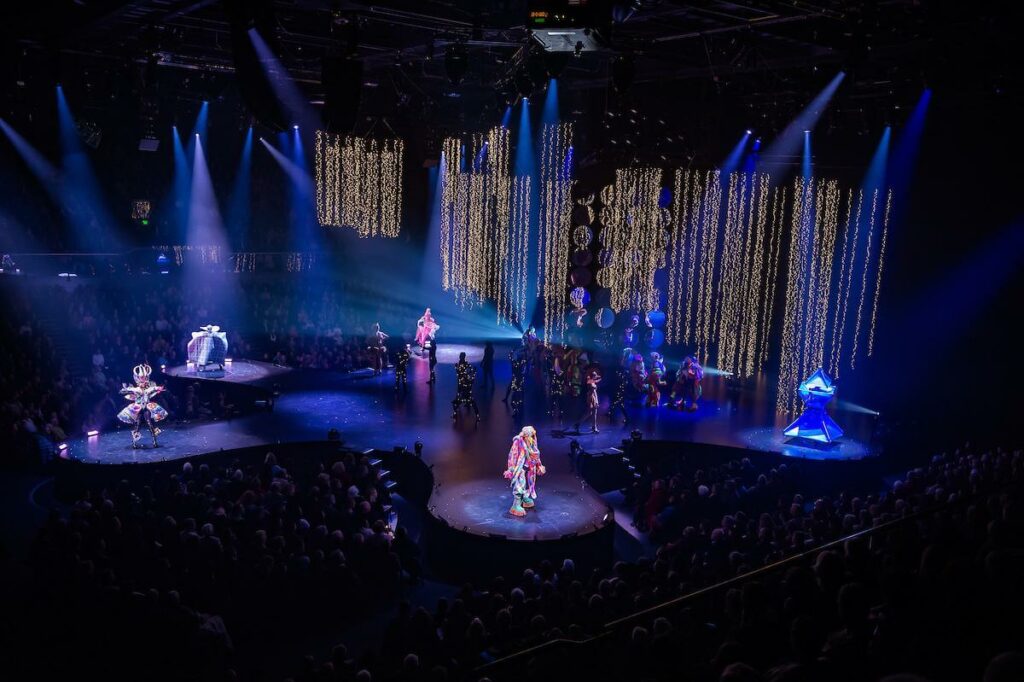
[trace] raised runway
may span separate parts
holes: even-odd
[[[496,385],[485,385],[482,372],[478,372],[476,394],[483,420],[476,424],[468,411],[455,423],[450,417],[455,388],[454,370],[448,366],[439,367],[436,387],[425,383],[429,372],[426,358],[415,357],[410,363],[408,390],[396,394],[393,371],[376,377],[369,373],[344,374],[303,370],[277,373],[272,377],[281,390],[272,412],[257,412],[229,421],[177,424],[172,414],[160,438],[161,447],[132,450],[126,429],[70,442],[65,457],[97,465],[167,461],[205,453],[263,444],[324,439],[331,428],[339,430],[345,443],[360,448],[413,448],[416,441],[423,442],[423,461],[432,467],[436,488],[429,504],[432,513],[457,529],[518,539],[544,539],[592,529],[608,512],[602,500],[573,472],[568,455],[570,439],[575,438],[588,451],[619,445],[636,428],[644,438],[708,443],[813,458],[858,458],[877,453],[871,445],[872,417],[851,412],[836,413],[847,435],[841,447],[828,452],[786,444],[780,434],[785,421],[777,416],[762,384],[737,392],[719,376],[706,376],[700,410],[692,412],[636,407],[630,409],[630,425],[611,424],[602,416],[598,434],[573,430],[574,415],[557,421],[549,417],[536,377],[528,378],[525,421],[517,423],[502,400],[510,374],[506,348],[498,348],[495,365]],[[511,439],[525,423],[538,428],[541,455],[549,473],[538,482],[538,507],[524,521],[507,515],[510,499],[507,483],[502,476]],[[450,363],[461,349],[472,353],[476,348],[441,345],[438,355]],[[267,378],[261,370],[257,381]],[[601,396],[606,410],[608,396]]]

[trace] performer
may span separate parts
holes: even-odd
[[[504,478],[510,481],[513,498],[513,504],[509,511],[513,516],[522,517],[526,515],[526,510],[535,507],[536,493],[536,476],[546,474],[546,469],[540,459],[536,430],[531,426],[525,426],[513,440],[508,457],[507,467],[504,473]]]
[[[417,321],[417,330],[415,338],[415,342],[421,348],[421,355],[426,351],[428,342],[433,345],[436,333],[440,325],[436,322],[432,316],[429,306],[425,311],[424,315]]]
[[[665,372],[664,364],[659,353],[651,353],[652,369],[647,375],[645,381],[646,398],[645,402],[645,406],[650,407],[658,407],[660,404],[661,392],[661,387],[667,385],[663,379]]]
[[[494,347],[492,341],[486,341],[481,366],[483,373],[483,382],[485,387],[489,385],[493,391],[495,383],[494,370]]]
[[[638,339],[638,333],[636,331],[640,324],[640,320],[638,315],[632,315],[629,323],[623,332],[623,340],[627,345],[631,346],[637,343]]]
[[[192,363],[197,372],[205,372],[210,365],[217,365],[220,371],[224,372],[228,345],[226,332],[222,332],[218,325],[205,325],[196,332],[192,332],[192,338],[187,345],[188,360]]]
[[[465,405],[472,407],[477,422],[481,421],[478,406],[473,394],[473,386],[475,379],[475,368],[466,360],[466,352],[461,352],[455,367],[457,378],[457,394],[452,403],[453,410],[452,415],[453,420],[457,419],[459,414],[459,408]]]
[[[647,372],[644,363],[643,356],[639,353],[634,353],[630,362],[630,369],[631,383],[633,388],[637,394],[643,394],[646,390],[645,386],[647,377]]]
[[[375,323],[375,331],[369,338],[370,345],[368,349],[371,355],[371,360],[375,376],[381,374],[386,364],[387,351],[385,342],[390,336],[382,331],[379,323]]]
[[[608,415],[610,421],[614,423],[618,413],[621,411],[624,425],[628,424],[629,415],[626,408],[627,392],[630,385],[630,372],[628,364],[628,358],[620,363],[616,370],[616,384]],[[624,359],[629,357],[624,355]]]
[[[427,383],[433,386],[436,382],[436,365],[438,364],[437,357],[437,349],[435,343],[431,343],[429,349],[429,365],[430,375]]]
[[[580,432],[580,422],[588,421],[592,421],[592,433],[599,433],[598,424],[597,425],[599,408],[598,385],[602,378],[599,371],[595,366],[587,371],[586,378],[586,412],[581,420],[575,426],[577,432]]]
[[[395,373],[395,391],[401,390],[404,392],[407,387],[407,369],[410,358],[410,345],[407,344],[399,350],[396,358]]]
[[[526,354],[527,372],[531,364],[536,366],[538,359],[538,350],[542,345],[536,334],[535,328],[531,326],[527,328],[522,337],[522,342]]]
[[[512,377],[509,388],[511,395],[511,404],[513,417],[517,417],[521,415],[523,410],[525,386],[527,367],[527,358],[525,352],[515,353],[512,363]]]
[[[151,367],[147,364],[140,364],[133,369],[133,376],[136,386],[130,386],[124,383],[120,392],[130,403],[118,413],[117,417],[122,422],[131,426],[132,446],[135,450],[140,448],[141,435],[140,430],[141,422],[145,420],[146,425],[152,435],[153,447],[158,447],[157,436],[162,431],[153,424],[164,420],[168,415],[167,410],[152,400],[156,395],[164,391],[164,387],[150,383]]]
[[[671,405],[679,409],[686,409],[690,411],[695,411],[702,392],[701,383],[703,376],[703,367],[691,356],[686,356],[677,372],[670,399]]]
[[[564,394],[565,384],[565,373],[562,369],[561,364],[561,359],[557,353],[553,357],[553,362],[551,366],[549,380],[549,414],[559,420],[562,415],[562,399]]]

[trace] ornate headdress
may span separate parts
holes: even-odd
[[[136,383],[140,384],[148,381],[152,371],[151,367],[147,364],[141,364],[133,367],[133,376]]]

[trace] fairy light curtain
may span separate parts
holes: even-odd
[[[800,381],[820,366],[836,378],[873,353],[892,202],[891,189],[843,189],[835,179],[798,178],[786,186],[775,186],[767,173],[736,173],[722,179],[718,171],[677,170],[672,178],[673,196],[666,241],[666,341],[691,347],[703,361],[740,377],[750,377],[765,369],[771,355],[777,352],[779,377],[778,408],[782,413],[796,410],[796,389]],[[652,292],[660,262],[656,199],[663,184],[658,172],[647,169],[618,170],[615,183],[602,190],[602,268],[597,283],[609,289],[611,306],[615,311],[652,309],[643,292]]]
[[[398,237],[401,223],[401,186],[403,167],[404,142],[400,139],[383,140],[346,137],[319,130],[316,135],[315,154],[315,177],[318,220],[321,226],[344,227],[355,229],[360,237]]]
[[[616,170],[615,182],[604,187],[600,193],[601,208],[599,213],[601,250],[600,255],[601,268],[597,274],[598,284],[610,290],[610,307],[615,311],[630,310],[647,311],[659,308],[660,293],[655,286],[655,272],[665,266],[666,248],[671,238],[668,229],[671,223],[671,211],[658,205],[663,173],[659,168],[629,168]]]
[[[510,135],[508,129],[498,126],[483,134],[473,135],[467,147],[458,137],[446,138],[443,143],[442,190],[440,213],[440,254],[443,289],[452,292],[457,302],[464,307],[476,307],[490,300],[496,306],[498,324],[521,324],[526,314],[531,180],[529,176],[513,176],[510,172]]]

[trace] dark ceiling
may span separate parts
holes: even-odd
[[[553,69],[558,71],[564,109],[591,114],[615,109],[671,112],[688,121],[692,137],[695,121],[735,110],[760,121],[766,133],[779,128],[841,69],[847,74],[831,120],[867,129],[900,117],[925,86],[942,89],[946,100],[965,106],[989,106],[993,100],[1020,104],[1020,75],[1012,55],[1016,24],[1007,3],[890,0],[748,1],[598,0],[603,50],[551,61],[532,43],[526,26],[527,0],[434,0],[366,2],[300,0],[63,0],[47,3],[9,3],[5,10],[4,115],[24,116],[33,99],[22,92],[38,81],[73,83],[80,101],[94,108],[115,106],[121,96],[138,96],[158,77],[165,96],[188,100],[223,98],[237,88],[231,31],[241,20],[258,26],[310,101],[319,104],[329,95],[321,81],[324,60],[353,56],[362,64],[362,131],[383,119],[400,128],[403,118],[431,125],[466,128],[493,117],[517,93],[541,86]],[[453,85],[445,59],[448,50],[462,50],[466,56],[465,76]]]

